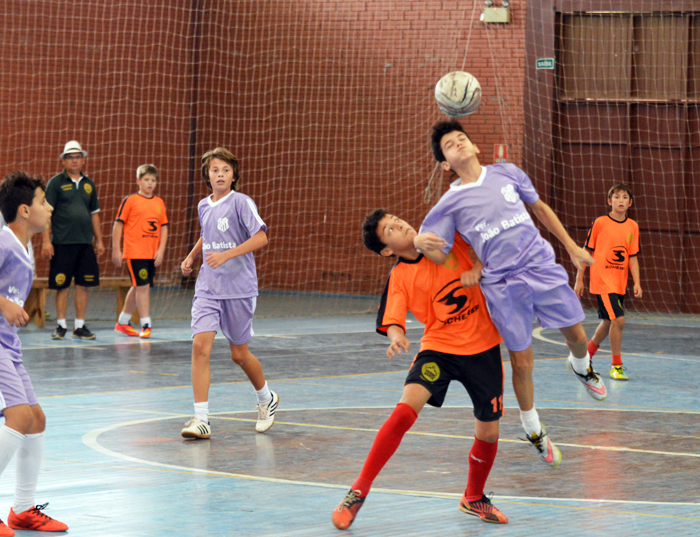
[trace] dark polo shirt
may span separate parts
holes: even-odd
[[[51,178],[46,188],[46,199],[53,208],[53,212],[51,220],[51,243],[60,245],[71,244],[93,244],[92,214],[100,210],[95,185],[89,177],[81,174],[81,181],[77,184],[64,172],[66,170]]]

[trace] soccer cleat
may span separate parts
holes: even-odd
[[[96,335],[89,330],[85,324],[83,327],[75,329],[73,333],[72,337],[76,339],[87,340],[92,340],[96,339]]]
[[[186,422],[185,426],[181,431],[181,436],[184,438],[209,439],[211,436],[211,428],[209,422],[205,422],[195,417],[187,422]]]
[[[498,524],[504,524],[508,523],[508,518],[493,505],[488,497],[483,494],[480,500],[472,502],[468,502],[465,495],[462,496],[459,507],[460,510],[466,513],[480,518],[486,522]]]
[[[16,533],[1,520],[0,521],[0,537],[14,537]]]
[[[63,532],[68,530],[68,526],[65,524],[56,520],[41,512],[48,506],[48,503],[42,505],[38,505],[30,509],[19,514],[14,513],[12,507],[8,516],[8,524],[10,528],[17,530],[31,530],[53,532]]]
[[[561,455],[560,451],[549,439],[547,435],[545,426],[541,423],[541,431],[539,435],[535,433],[526,438],[534,447],[540,456],[546,464],[553,468],[558,466],[561,461]]]
[[[346,496],[334,510],[332,514],[332,521],[336,528],[342,530],[348,529],[365,501],[366,497],[360,497],[361,491],[359,490],[350,490]]]
[[[143,326],[142,325],[141,332],[137,335],[141,338],[150,338],[151,334],[151,329],[150,325],[147,324]]]
[[[625,381],[629,380],[629,378],[625,371],[627,369],[621,365],[619,366],[615,366],[613,365],[610,370],[610,378],[614,380]]]
[[[571,354],[567,359],[566,364],[568,369],[575,374],[579,381],[585,386],[588,393],[591,397],[598,401],[604,401],[607,397],[607,392],[604,384],[598,373],[592,369],[592,361],[591,361],[586,374],[582,375],[576,372],[571,361]]]
[[[262,433],[270,429],[274,423],[275,419],[275,412],[279,402],[279,396],[273,391],[271,391],[272,399],[267,403],[258,403],[258,418],[256,424],[256,432]]]
[[[64,328],[59,325],[58,324],[56,328],[54,331],[51,336],[52,341],[53,340],[61,340],[65,339],[66,331],[67,333],[67,328]]]
[[[117,322],[114,329],[116,331],[124,334],[128,336],[137,337],[139,336],[139,332],[137,332],[129,320],[128,324],[121,324]]]

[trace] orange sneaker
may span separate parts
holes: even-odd
[[[348,529],[365,501],[366,497],[360,498],[361,490],[350,490],[344,499],[334,510],[332,514],[332,521],[336,528],[342,530]]]
[[[0,521],[0,537],[14,537],[16,533],[1,520]]]
[[[486,522],[500,524],[504,524],[508,523],[508,518],[495,507],[487,496],[483,495],[480,500],[473,502],[468,502],[463,494],[459,507],[460,510],[468,514],[479,517]]]
[[[133,336],[138,337],[139,335],[129,320],[128,324],[121,324],[117,322],[114,329],[116,331],[124,334],[128,336]]]
[[[63,532],[68,530],[68,526],[65,524],[56,520],[41,512],[49,505],[47,504],[38,505],[30,509],[19,514],[14,513],[12,507],[8,516],[8,526],[13,529],[20,530],[32,530],[54,532]]]
[[[142,328],[140,333],[138,334],[140,338],[150,338],[151,334],[151,329],[150,325],[146,324]]]

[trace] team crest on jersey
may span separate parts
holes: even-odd
[[[229,224],[228,219],[227,217],[223,217],[218,220],[217,226],[219,231],[224,232],[229,229]]]
[[[88,183],[85,183],[84,185],[84,189],[87,194],[91,194],[93,189],[92,190],[92,186]]]
[[[140,279],[145,281],[148,277],[148,273],[147,269],[143,268],[139,270],[139,277]]]
[[[66,280],[66,278],[65,274],[61,273],[60,273],[56,275],[55,280],[56,284],[60,286],[64,284]]]
[[[451,270],[457,268],[458,266],[458,261],[455,253],[451,250],[448,255],[443,265],[447,268]]]
[[[430,362],[422,365],[421,372],[421,378],[427,381],[432,383],[438,380],[440,376],[440,369],[438,365],[434,362]]]
[[[501,193],[508,202],[514,203],[518,201],[519,197],[513,186],[509,184],[501,189]]]
[[[631,245],[633,240],[633,234],[631,233],[629,233],[626,238],[628,246],[629,245]]]

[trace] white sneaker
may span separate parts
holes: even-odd
[[[604,401],[607,397],[607,392],[604,384],[598,373],[592,369],[592,360],[585,375],[578,374],[573,366],[571,354],[567,359],[566,364],[568,369],[575,374],[578,379],[586,388],[588,394],[597,401]]]
[[[529,437],[525,437],[530,443],[535,448],[542,459],[547,465],[554,468],[560,464],[561,460],[561,453],[557,446],[549,440],[545,427],[541,422],[541,430],[540,434],[534,433]]]
[[[273,391],[271,391],[272,398],[268,403],[258,404],[258,417],[256,425],[256,432],[262,433],[271,428],[275,420],[275,412],[279,402],[279,396]]]
[[[181,436],[184,438],[209,439],[211,435],[211,428],[209,422],[205,422],[195,417],[186,423],[181,432]]]

